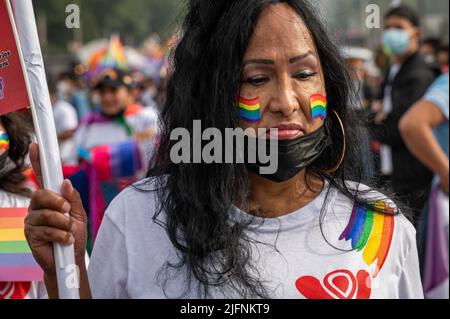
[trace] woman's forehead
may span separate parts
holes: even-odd
[[[269,54],[273,52],[287,51],[293,54],[303,53],[309,51],[315,52],[315,46],[309,31],[301,17],[286,3],[270,5],[263,11],[247,48],[246,56],[266,52]]]

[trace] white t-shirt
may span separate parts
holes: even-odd
[[[78,123],[78,117],[75,108],[70,104],[62,100],[57,101],[53,107],[53,112],[55,123],[56,130],[58,134],[68,131],[77,129]],[[59,142],[59,145],[61,158],[64,163],[68,162],[71,158],[72,151],[74,147],[74,143],[73,139],[69,139],[64,141]]]
[[[17,298],[26,299],[48,299],[48,295],[45,286],[44,282],[19,283],[9,282],[5,283],[0,282],[0,299],[10,299],[13,295]],[[30,199],[25,197],[20,196],[11,194],[4,191],[0,190],[0,208],[27,208],[29,205]]]
[[[404,216],[388,217],[372,213],[372,229],[369,217],[366,220],[365,232],[358,231],[360,216],[370,216],[359,210],[353,219],[353,203],[333,188],[330,192],[323,228],[326,239],[333,245],[346,251],[337,250],[327,243],[320,230],[320,214],[329,186],[306,207],[280,218],[263,220],[256,218],[248,230],[249,236],[269,245],[252,244],[253,260],[272,297],[278,299],[329,298],[372,298],[376,299],[423,298],[414,228]],[[118,196],[108,208],[95,244],[88,273],[94,298],[119,299],[203,298],[198,294],[198,283],[194,282],[188,295],[182,295],[185,276],[181,273],[171,274],[163,290],[161,282],[160,271],[167,261],[177,262],[178,256],[165,230],[152,220],[159,202],[154,192],[154,180],[148,179],[145,184],[139,182],[137,186],[150,192],[143,192],[130,187]],[[351,230],[346,237],[355,239],[357,234],[370,235],[365,247],[361,246],[361,251],[351,250],[351,241],[339,238],[347,230]],[[233,221],[246,219],[251,216],[237,210],[230,213]],[[221,290],[212,290],[210,298],[234,298],[237,296],[224,296]],[[381,269],[377,275],[375,256],[379,256]],[[386,198],[374,191],[370,196]],[[164,221],[164,213],[157,219]]]

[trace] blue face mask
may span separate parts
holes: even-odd
[[[406,53],[409,47],[410,41],[408,32],[401,29],[389,29],[383,33],[383,44],[390,54],[394,56],[401,56]]]

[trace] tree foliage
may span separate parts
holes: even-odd
[[[130,45],[138,45],[152,33],[157,33],[164,38],[174,30],[177,18],[182,9],[183,1],[178,0],[57,0],[39,0],[34,2],[35,10],[41,32],[46,32],[47,44],[43,49],[48,52],[64,52],[67,48],[67,44],[75,38],[73,29],[68,29],[65,24],[66,18],[70,14],[66,12],[66,7],[70,4],[77,4],[80,8],[81,31],[81,38],[86,42],[98,38],[107,37],[113,32],[118,32],[126,43]],[[44,23],[46,27],[42,28]]]

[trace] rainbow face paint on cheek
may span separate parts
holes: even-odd
[[[259,122],[261,119],[260,105],[260,101],[259,97],[258,97],[251,99],[245,98],[240,96],[239,99],[239,105],[240,117],[244,120],[248,122]]]
[[[327,117],[327,101],[326,97],[320,94],[315,94],[310,97],[310,101],[312,112],[312,118],[313,120],[320,119],[324,121]]]
[[[10,143],[9,137],[7,133],[3,131],[0,131],[0,151],[5,151],[9,149]]]

